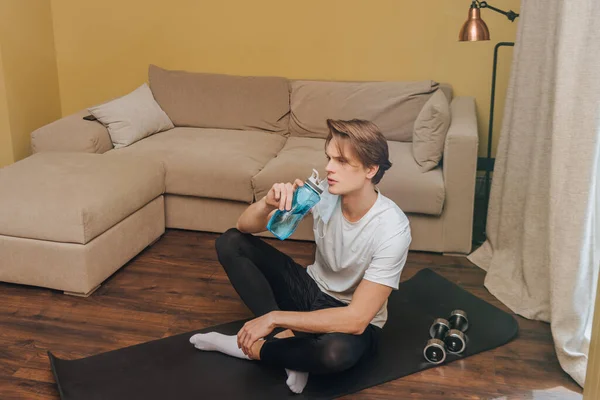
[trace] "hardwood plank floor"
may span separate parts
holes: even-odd
[[[241,301],[218,262],[214,250],[215,234],[177,230],[168,230],[162,238],[113,275],[89,298],[70,297],[54,290],[0,283],[0,399],[59,399],[46,354],[51,349],[58,357],[79,358],[193,330],[249,317],[251,313]],[[582,389],[559,367],[548,324],[517,317],[520,327],[519,337],[505,346],[445,365],[418,373],[345,397],[349,399],[553,399],[568,400],[582,398]],[[462,257],[453,257],[427,253],[411,252],[402,277],[403,282],[423,268],[430,268],[474,294],[504,310],[509,311],[483,287],[485,273]],[[272,244],[305,266],[314,260],[314,243],[268,240]]]

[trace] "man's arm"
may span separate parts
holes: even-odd
[[[273,185],[267,194],[260,200],[248,207],[242,214],[237,221],[236,228],[243,233],[255,233],[264,232],[271,216],[277,209],[282,210],[290,210],[294,192],[298,186],[303,186],[303,182],[297,178],[294,184],[288,183],[277,183]]]
[[[336,332],[361,335],[388,298],[392,291],[391,287],[376,283],[363,279],[354,293],[352,301],[348,306],[332,308],[308,312],[297,312],[275,311],[271,313],[273,329],[278,327],[311,333],[329,333]]]
[[[256,233],[265,231],[268,222],[272,214],[276,211],[276,207],[271,206],[266,203],[266,197],[263,197],[262,199],[248,207],[242,214],[237,221],[236,228],[243,233]]]
[[[361,334],[384,304],[394,288],[398,288],[401,272],[405,264],[411,239],[409,225],[397,232],[379,246],[362,280],[353,294],[352,302],[346,307],[340,307],[310,312],[274,312],[273,321],[276,327],[282,327],[294,330],[316,333],[340,332],[354,334]]]

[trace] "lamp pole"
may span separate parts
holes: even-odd
[[[487,213],[489,204],[490,186],[490,173],[494,168],[495,163],[492,157],[493,120],[494,118],[495,92],[497,72],[497,67],[498,51],[500,47],[508,46],[513,47],[515,42],[500,42],[495,45],[494,52],[493,66],[490,108],[488,133],[487,154],[487,158],[485,168],[485,209],[486,211],[484,215],[483,226],[483,238],[485,241],[486,235]]]

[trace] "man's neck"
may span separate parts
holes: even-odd
[[[355,192],[349,193],[341,196],[341,206],[344,217],[351,222],[355,222],[361,219],[372,207],[377,199],[378,194],[372,184],[367,184],[361,189]]]

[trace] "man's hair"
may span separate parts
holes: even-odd
[[[378,184],[387,170],[393,165],[389,160],[389,151],[387,141],[376,125],[369,121],[357,119],[347,120],[337,120],[327,119],[327,124],[329,131],[325,144],[325,149],[334,137],[350,141],[350,145],[360,162],[366,167],[379,166],[379,169],[372,179],[372,184]],[[344,157],[341,146],[336,141],[340,154]]]

